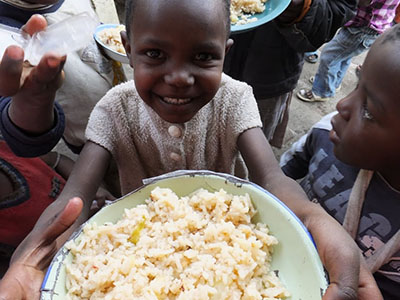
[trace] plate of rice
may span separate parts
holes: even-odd
[[[326,276],[311,236],[299,219],[278,199],[257,185],[230,175],[206,171],[177,171],[146,180],[143,186],[102,209],[84,224],[57,253],[49,268],[42,285],[41,299],[293,299],[321,299],[328,285]]]
[[[231,0],[231,33],[237,33],[247,31],[264,24],[272,20],[281,14],[290,4],[290,0]]]
[[[97,27],[94,34],[94,38],[97,43],[103,50],[108,57],[116,61],[127,64],[129,63],[129,60],[124,49],[120,35],[120,31],[125,31],[125,26],[120,24],[102,24]]]

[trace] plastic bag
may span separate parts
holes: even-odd
[[[2,57],[7,47],[11,45],[17,45],[24,49],[25,53],[25,60],[27,60],[33,65],[37,65],[44,54],[51,52],[60,55],[65,55],[69,53],[83,48],[90,43],[93,38],[93,33],[98,23],[95,19],[91,18],[87,13],[83,13],[65,19],[60,22],[52,24],[43,31],[35,33],[32,37],[28,35],[19,29],[0,24],[0,57]]]

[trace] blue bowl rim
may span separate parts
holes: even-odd
[[[269,12],[265,13],[265,12],[253,15],[257,18],[257,21],[252,22],[240,25],[232,25],[231,28],[231,33],[233,34],[251,30],[270,21],[274,19],[282,13],[289,5],[291,1],[292,0],[267,0],[266,4],[266,8],[267,10],[268,2],[277,1],[279,2],[277,6],[272,10]]]
[[[98,26],[97,27],[93,35],[95,41],[108,50],[119,56],[128,58],[127,57],[127,56],[114,50],[108,46],[103,43],[98,37],[98,33],[103,30],[106,29],[110,28],[114,28],[124,24],[102,24]]]

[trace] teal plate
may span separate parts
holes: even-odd
[[[291,0],[268,0],[265,4],[265,9],[263,13],[256,14],[253,16],[257,18],[257,21],[256,21],[241,25],[231,25],[231,33],[239,33],[245,31],[251,30],[272,20],[281,14],[290,4]]]
[[[151,191],[157,186],[164,188],[169,187],[180,197],[188,194],[200,188],[204,188],[212,192],[222,188],[229,193],[242,195],[248,192],[257,211],[252,221],[256,223],[261,222],[267,224],[271,233],[278,239],[279,244],[274,247],[271,265],[271,269],[275,271],[291,294],[290,300],[320,300],[328,286],[328,282],[321,262],[311,236],[305,227],[289,208],[274,196],[257,185],[230,175],[206,171],[176,171],[158,177],[147,179],[142,187],[116,201],[112,204],[104,207],[87,222],[95,222],[99,225],[109,222],[117,222],[121,217],[125,208],[130,208],[143,203],[149,196]],[[66,248],[62,247],[53,260],[44,279],[41,290],[41,300],[62,300],[67,299],[65,263],[72,262],[72,256]],[[69,239],[79,239],[82,228]]]

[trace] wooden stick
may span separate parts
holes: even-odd
[[[371,256],[366,259],[367,266],[371,272],[372,273],[376,272],[383,264],[387,263],[390,259],[396,252],[400,250],[400,230],[398,230],[395,235],[393,235],[389,241],[378,250]]]
[[[358,174],[357,178],[353,186],[349,199],[345,216],[343,224],[344,229],[348,232],[353,239],[355,239],[358,229],[361,211],[362,206],[365,199],[365,194],[374,171],[364,170],[361,169]]]

